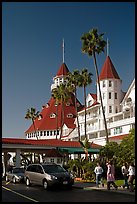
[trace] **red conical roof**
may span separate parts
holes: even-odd
[[[121,79],[120,78],[111,60],[109,56],[107,56],[107,57],[101,71],[99,78],[99,80],[108,79],[113,79],[111,78],[115,79],[113,78],[117,79]]]
[[[57,76],[68,75],[66,74],[70,71],[69,70],[66,65],[67,64],[63,63],[58,71],[56,75]]]

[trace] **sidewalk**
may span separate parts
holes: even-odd
[[[103,187],[100,186],[99,188],[95,186],[97,185],[95,183],[85,182],[78,182],[76,181],[73,186],[75,188],[80,188],[86,190],[96,190],[107,191],[108,193],[107,187],[106,185]],[[135,190],[134,192],[130,192],[129,190],[125,188],[123,190],[123,187],[118,187],[118,189],[116,190],[112,188],[114,187],[111,187],[111,190],[109,192],[123,193],[124,194],[135,195]]]

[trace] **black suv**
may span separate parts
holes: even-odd
[[[47,189],[52,186],[62,186],[64,185],[70,188],[71,188],[74,183],[74,178],[72,174],[68,172],[61,166],[54,163],[43,163],[41,164],[32,164],[28,165],[28,166],[25,171],[25,177],[26,185],[29,186],[32,184],[36,184],[41,185],[45,188],[43,189]]]

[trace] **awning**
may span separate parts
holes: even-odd
[[[58,148],[60,151],[65,152],[77,154],[79,153],[83,154],[82,153],[84,154],[85,153],[83,148],[77,147],[71,148],[67,147],[69,148],[65,148],[61,147],[63,148]],[[92,148],[89,148],[88,151],[88,153],[98,153],[101,151],[98,149],[93,148],[95,149]]]

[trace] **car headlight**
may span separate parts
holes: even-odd
[[[47,178],[47,180],[53,180],[57,179],[57,177],[53,175],[48,175]]]
[[[71,172],[70,174],[70,178],[74,179],[74,176]]]

